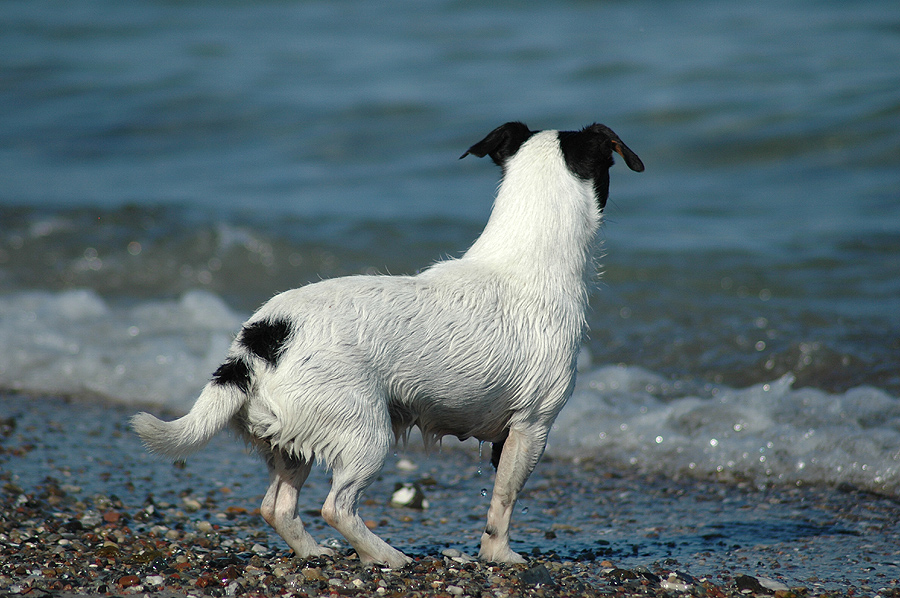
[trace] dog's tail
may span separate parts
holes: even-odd
[[[250,369],[244,359],[231,357],[216,372],[188,413],[184,416],[171,422],[164,422],[148,413],[139,413],[131,418],[131,425],[150,452],[179,460],[200,449],[218,432],[226,426],[249,399]]]

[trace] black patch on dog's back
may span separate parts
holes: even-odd
[[[219,385],[227,385],[232,384],[236,386],[245,393],[249,392],[250,382],[250,368],[246,362],[240,358],[229,358],[215,371],[212,378],[212,382]]]
[[[262,320],[245,325],[241,331],[238,340],[251,354],[263,360],[272,367],[276,366],[292,333],[292,327],[288,319],[276,319],[272,320]],[[230,357],[213,373],[212,382],[219,385],[234,385],[244,392],[249,392],[251,381],[251,364],[243,357]]]
[[[274,320],[262,320],[245,325],[241,333],[239,342],[253,354],[264,360],[271,366],[276,366],[288,340],[292,332],[291,323],[285,319],[276,319]]]

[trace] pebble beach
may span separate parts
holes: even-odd
[[[666,478],[611,470],[596,462],[545,458],[527,485],[513,520],[513,548],[528,557],[527,565],[485,564],[474,559],[488,503],[492,469],[477,444],[455,443],[429,455],[415,444],[399,448],[369,492],[361,511],[367,526],[415,559],[407,568],[391,569],[360,564],[354,551],[323,522],[317,509],[328,490],[328,472],[315,471],[301,494],[301,514],[314,537],[336,549],[336,558],[298,559],[262,520],[257,509],[267,481],[264,466],[237,441],[223,433],[187,464],[169,464],[147,455],[126,424],[131,411],[120,406],[4,394],[0,410],[0,595],[57,596],[93,595],[208,596],[676,596],[900,596],[900,506],[895,499],[844,488],[788,487],[762,489],[732,481]],[[392,494],[405,483],[425,496],[424,509],[390,503]]]

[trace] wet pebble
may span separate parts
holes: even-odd
[[[196,528],[200,533],[208,534],[213,532],[213,527],[211,523],[207,521],[200,521],[196,523]]]
[[[735,578],[734,583],[735,586],[738,591],[745,594],[754,594],[767,593],[765,589],[757,579],[748,575],[740,575]]]
[[[404,507],[419,510],[428,509],[430,505],[421,487],[416,483],[397,483],[390,499],[390,505],[396,507]]]
[[[518,575],[518,579],[521,585],[527,587],[553,586],[555,584],[549,570],[544,565],[539,563],[525,570]]]
[[[696,579],[686,574],[678,572],[672,572],[664,579],[660,580],[660,585],[663,589],[680,592],[684,592],[690,590],[696,583]]]

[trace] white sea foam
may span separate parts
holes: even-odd
[[[580,377],[575,393],[557,421],[551,439],[550,453],[587,454],[609,461],[610,465],[673,475],[687,474],[750,481],[760,486],[770,483],[844,483],[876,492],[900,495],[900,400],[872,387],[859,387],[837,395],[810,388],[794,389],[792,375],[744,389],[715,388],[701,396],[665,397],[661,390],[672,385],[655,374],[637,367],[609,366],[594,369]]]
[[[149,301],[130,307],[113,308],[93,291],[75,290],[56,294],[37,292],[4,296],[0,304],[0,343],[5,348],[0,353],[0,388],[24,392],[71,396],[97,396],[125,403],[152,403],[183,410],[188,407],[220,362],[245,316],[235,313],[216,295],[200,291],[186,293],[177,301]]]
[[[689,389],[635,366],[593,366],[583,354],[576,392],[554,425],[548,453],[560,455],[589,455],[608,462],[612,469],[633,469],[673,475],[717,476],[756,483],[844,483],[879,492],[900,496],[900,400],[878,389],[862,386],[837,395],[810,388],[793,389],[791,376],[743,389],[720,387]],[[5,295],[0,302],[0,389],[38,394],[95,396],[127,404],[155,404],[186,412],[222,360],[233,337],[248,314],[235,312],[213,293],[194,290],[173,301],[149,300],[128,306],[112,305],[91,290],[75,290],[58,293],[36,292]]]

